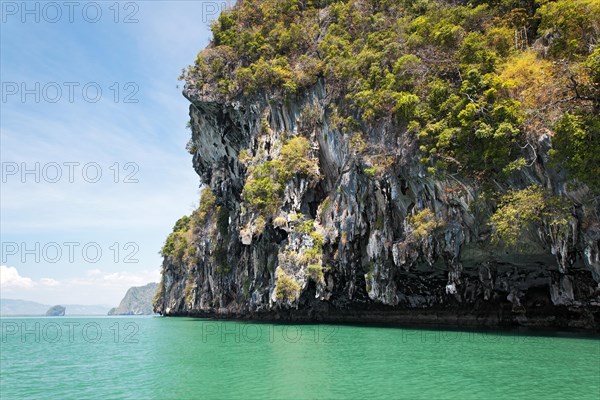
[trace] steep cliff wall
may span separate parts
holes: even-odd
[[[600,277],[598,246],[600,231],[597,220],[588,221],[585,227],[576,216],[571,222],[573,231],[558,239],[546,233],[541,225],[524,252],[509,252],[490,244],[490,231],[485,221],[491,207],[480,199],[481,188],[473,181],[457,176],[434,178],[425,174],[412,139],[402,132],[381,147],[396,156],[393,169],[381,176],[370,174],[365,160],[353,152],[349,137],[336,130],[323,110],[326,94],[322,85],[318,85],[297,103],[278,104],[263,100],[222,104],[186,86],[185,95],[192,102],[191,111],[195,168],[222,208],[209,209],[204,223],[191,238],[197,257],[186,261],[171,256],[165,257],[162,288],[156,310],[166,315],[209,312],[214,314],[276,317],[354,318],[369,321],[369,313],[381,320],[400,313],[406,321],[428,320],[442,322],[455,315],[468,314],[482,324],[521,323],[527,325],[530,313],[533,325],[597,326],[600,303],[597,281]],[[245,204],[242,194],[249,167],[278,157],[286,139],[298,134],[310,140],[309,158],[318,166],[319,174],[311,176],[294,175],[285,185],[281,202],[272,218],[263,220]],[[406,217],[428,207],[444,224],[425,237],[414,236]],[[523,173],[521,181],[553,185],[540,156],[540,164]],[[386,140],[388,127],[373,128],[369,135]],[[225,227],[218,226],[217,213],[225,213]],[[590,211],[578,206],[575,215],[588,216]],[[225,259],[216,260],[218,246],[225,250]],[[248,153],[243,163],[238,156],[243,149]],[[538,144],[541,155],[548,138]],[[307,262],[306,252],[317,253]],[[400,311],[413,310],[406,315]]]
[[[425,323],[465,326],[512,326],[600,328],[600,227],[598,203],[586,186],[570,189],[561,170],[552,169],[548,154],[552,147],[550,134],[539,135],[520,151],[531,162],[504,179],[480,179],[466,172],[432,173],[422,161],[423,148],[407,126],[392,117],[360,122],[361,135],[356,135],[339,122],[336,106],[342,102],[323,77],[295,96],[278,96],[267,90],[250,95],[221,96],[215,86],[200,87],[189,78],[183,93],[190,103],[192,137],[188,147],[193,156],[193,165],[206,187],[200,207],[191,217],[179,221],[164,250],[163,276],[154,309],[164,315],[204,315],[224,317],[362,322]],[[567,200],[569,209],[560,229],[544,216],[525,228],[516,246],[505,246],[492,241],[491,215],[499,208],[499,199],[487,195],[492,191],[500,193],[534,186]]]
[[[129,288],[118,306],[113,308],[108,311],[108,315],[149,315],[153,314],[153,300],[157,291],[158,285],[157,283],[150,283],[143,286]]]

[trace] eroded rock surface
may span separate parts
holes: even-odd
[[[367,128],[369,143],[379,143],[379,152],[394,159],[389,171],[372,173],[374,158],[357,152],[350,135],[339,130],[328,111],[329,99],[323,82],[292,102],[256,97],[228,102],[186,85],[184,95],[190,100],[193,164],[203,183],[212,190],[225,216],[218,227],[216,210],[194,234],[195,259],[184,261],[171,256],[165,258],[162,281],[155,310],[165,315],[201,315],[277,319],[438,324],[464,326],[506,326],[515,325],[598,329],[600,322],[600,275],[598,210],[577,202],[578,193],[567,193],[565,183],[547,169],[546,162],[549,145],[547,137],[536,144],[538,157],[534,165],[523,170],[519,177],[500,188],[504,190],[537,184],[568,197],[575,205],[570,231],[557,236],[541,225],[516,252],[491,246],[487,221],[495,206],[482,196],[483,189],[478,182],[457,174],[441,178],[428,175],[420,163],[416,141],[404,130],[387,123]],[[310,140],[310,158],[318,170],[317,175],[295,174],[285,184],[277,212],[268,215],[262,222],[244,199],[243,190],[253,168],[279,157],[286,140],[299,135]],[[416,235],[406,219],[424,209],[431,210],[440,226],[423,238]],[[321,250],[311,252],[317,244]]]

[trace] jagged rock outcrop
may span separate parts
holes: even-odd
[[[365,161],[353,154],[349,136],[337,130],[325,111],[326,93],[321,83],[296,102],[275,102],[265,98],[223,104],[187,85],[183,93],[191,102],[193,166],[226,212],[226,231],[220,232],[214,217],[194,235],[197,258],[191,264],[166,256],[163,267],[163,277],[155,310],[165,315],[198,315],[362,321],[419,322],[497,326],[518,323],[519,325],[597,328],[600,320],[600,267],[598,251],[600,228],[596,211],[577,206],[571,232],[559,238],[544,233],[544,226],[530,238],[526,251],[514,253],[490,245],[490,230],[483,219],[492,207],[480,198],[481,189],[476,182],[456,175],[441,179],[428,176],[419,163],[414,141],[406,134],[388,135],[393,126],[378,126],[370,130],[371,138],[382,141],[382,147],[394,152],[394,169],[378,177],[365,173]],[[277,157],[287,136],[300,134],[310,139],[310,157],[319,165],[319,177],[294,176],[285,186],[278,213],[255,233],[257,215],[246,205],[242,193],[249,171],[239,157],[241,151],[247,152],[255,164]],[[423,239],[413,236],[406,217],[420,209],[430,208],[444,225]],[[563,190],[561,181],[554,181],[541,160],[522,174],[522,180],[543,184],[555,190]],[[313,269],[297,260],[314,247],[315,231],[323,238],[322,252]],[[225,246],[227,270],[223,271],[215,260],[215,243]],[[280,288],[282,279],[294,282],[289,292]],[[311,110],[314,123],[307,121],[307,109]],[[308,221],[308,229],[297,229]],[[577,193],[565,193],[576,200]]]
[[[575,100],[587,102],[586,110],[595,108],[595,98],[582,98],[569,82],[531,101],[529,125],[524,128],[518,101],[501,85],[488,85],[483,63],[497,57],[469,57],[485,24],[468,17],[464,32],[472,31],[470,42],[460,34],[455,39],[471,45],[452,50],[454,42],[435,44],[435,38],[419,38],[430,46],[410,45],[414,30],[394,24],[417,9],[379,2],[347,2],[345,18],[340,17],[344,5],[305,5],[277,11],[276,2],[238,3],[238,9],[214,25],[215,39],[183,76],[186,82],[183,94],[190,102],[191,139],[188,145],[194,167],[208,191],[194,215],[179,220],[164,247],[163,275],[153,307],[161,314],[322,321],[380,322],[485,326],[522,326],[600,329],[600,207],[597,195],[583,182],[567,181],[566,172],[552,163],[553,134],[540,112]],[[568,205],[554,204],[562,213],[556,218],[545,212],[537,212],[512,244],[497,242],[489,222],[502,205],[502,195],[535,187]],[[445,82],[442,89],[423,83],[417,97],[408,84],[388,90],[364,81],[362,90],[342,81],[349,76],[359,80],[366,70],[374,81],[404,82],[402,77]],[[314,31],[297,53],[277,41],[288,18]],[[365,56],[389,52],[398,55],[358,68],[352,62],[353,51]],[[254,25],[279,15],[280,20],[263,22],[264,34],[273,33],[273,46],[261,45],[263,37],[244,36]],[[418,63],[404,71],[407,48]],[[437,102],[461,102],[460,108],[438,108]],[[481,151],[482,169],[465,168],[478,157]],[[560,109],[573,126],[584,122]],[[422,107],[419,118],[408,118],[418,102]],[[449,147],[454,139],[458,148],[446,153],[436,147]],[[573,97],[547,100],[574,90]],[[351,64],[336,71],[335,60]],[[393,98],[394,107],[377,105]],[[522,54],[535,58],[533,46]],[[485,171],[497,162],[495,174]],[[368,7],[381,10],[375,18]],[[431,105],[422,106],[436,92]],[[401,54],[404,61],[392,69]],[[344,35],[346,22],[351,35]],[[493,122],[490,109],[499,119]]]
[[[62,306],[58,305],[56,305],[52,307],[46,312],[46,316],[64,316],[65,314],[66,308]]]
[[[118,307],[112,308],[108,313],[108,315],[149,315],[153,314],[153,308],[152,303],[158,288],[158,283],[150,283],[140,287],[131,287],[126,293],[124,297],[121,301]]]

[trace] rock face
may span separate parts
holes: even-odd
[[[46,316],[64,316],[65,314],[66,308],[62,306],[58,305],[56,305],[52,307],[46,312]]]
[[[198,211],[178,221],[163,248],[163,272],[153,309],[164,315],[191,315],[236,318],[434,324],[461,326],[513,326],[600,329],[600,204],[598,193],[571,178],[551,161],[561,141],[547,122],[533,123],[534,114],[574,101],[578,92],[542,107],[537,96],[528,112],[532,122],[524,128],[519,115],[508,118],[521,100],[498,104],[495,99],[511,85],[487,88],[478,69],[484,61],[469,61],[470,41],[450,58],[447,46],[437,50],[413,40],[413,28],[406,28],[406,35],[394,36],[410,7],[398,8],[402,2],[239,2],[239,11],[222,17],[213,29],[216,38],[188,70],[183,94],[190,102],[191,139],[188,145],[195,169],[206,188]],[[489,226],[507,193],[523,192],[533,187],[566,204],[556,219],[543,212],[518,230],[514,243],[491,241],[499,235]],[[404,54],[407,42],[424,67],[410,67],[410,80],[420,75],[431,83],[416,96],[410,83],[405,85],[403,67],[394,72],[399,57],[357,66],[351,58],[337,58],[338,52],[368,59],[389,51]],[[314,41],[296,51],[279,29],[297,17],[296,11],[316,3],[332,4],[304,14],[306,27],[314,26]],[[280,4],[294,4],[276,21],[268,21]],[[432,104],[418,111],[416,119],[407,118],[413,102]],[[387,19],[369,12],[370,6],[386,11],[401,10]],[[470,161],[481,158],[484,170],[464,168]],[[377,42],[360,53],[351,53],[362,42]],[[486,174],[491,160],[502,165],[495,174]],[[468,145],[474,137],[486,139],[484,147]],[[390,28],[368,34],[365,27],[382,25]],[[462,148],[446,153],[436,148],[452,144]],[[393,98],[394,106],[378,107],[387,97]],[[394,83],[409,89],[379,90]],[[369,70],[363,86],[352,83]],[[350,64],[336,73],[335,60]],[[504,151],[493,151],[506,142],[515,142]],[[492,113],[503,122],[493,129]],[[477,38],[484,24],[472,31],[471,39]],[[340,6],[352,3],[342,19]],[[466,17],[468,26],[477,26],[476,18]],[[434,84],[438,78],[447,83],[442,90]],[[311,63],[325,66],[312,74]],[[417,26],[429,19],[413,16]],[[437,158],[436,164],[456,166],[438,169],[431,161]],[[348,106],[353,102],[375,104],[357,107]],[[543,210],[541,203],[524,208]],[[454,110],[452,101],[466,104]],[[252,10],[262,5],[263,15]],[[353,33],[345,36],[344,25]],[[311,51],[309,61],[301,57]],[[486,153],[497,154],[486,161]]]
[[[118,307],[111,309],[108,313],[108,315],[149,315],[153,314],[152,302],[158,287],[158,283],[151,283],[140,287],[131,287],[127,292],[125,296],[120,303]]]
[[[199,315],[278,319],[367,322],[427,323],[465,326],[506,326],[571,327],[597,329],[600,325],[600,222],[584,204],[577,207],[571,230],[562,236],[549,235],[541,225],[530,237],[525,251],[511,252],[490,246],[490,229],[483,219],[492,207],[481,196],[482,189],[476,182],[460,176],[436,178],[427,175],[419,163],[414,141],[402,131],[383,147],[395,150],[396,162],[391,172],[374,177],[365,173],[365,167],[352,152],[348,135],[338,131],[325,110],[327,94],[322,83],[295,102],[276,102],[265,98],[223,103],[187,85],[183,93],[191,102],[193,165],[203,181],[212,191],[225,214],[219,227],[216,215],[209,216],[205,225],[197,228],[192,242],[196,256],[191,262],[168,256],[164,259],[162,280],[154,310],[164,315]],[[319,166],[319,177],[294,176],[285,187],[278,214],[257,230],[257,215],[247,209],[242,192],[250,170],[240,159],[240,150],[256,162],[277,158],[286,137],[295,134],[310,138],[310,158]],[[520,179],[554,188],[565,186],[545,168],[549,137],[538,142],[538,163],[523,172]],[[444,222],[443,227],[420,239],[412,235],[406,218],[423,207],[431,209]],[[302,261],[315,245],[316,237],[322,238],[322,250],[308,263]],[[371,135],[386,140],[386,125],[371,129]],[[220,262],[215,257],[218,249],[223,249]],[[309,108],[314,122],[306,121]],[[222,269],[223,257],[228,268]]]

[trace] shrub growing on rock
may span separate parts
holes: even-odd
[[[276,290],[276,299],[284,301],[289,301],[291,302],[296,300],[299,294],[301,288],[299,284],[296,279],[292,276],[287,275],[282,268],[278,267],[276,271],[276,277],[277,281]]]

